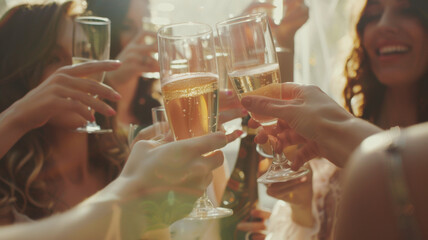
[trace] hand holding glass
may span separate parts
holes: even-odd
[[[73,65],[86,62],[104,60],[108,60],[110,55],[110,20],[106,18],[88,16],[83,17],[76,17],[74,21],[73,33],[72,56]],[[95,122],[87,122],[86,126],[75,129],[79,132],[94,133],[107,133],[113,131],[110,129],[103,129]],[[103,82],[105,73],[104,72],[88,76],[86,77],[99,82]]]
[[[257,13],[241,17],[233,18],[217,24],[217,29],[223,52],[226,56],[226,65],[229,77],[240,99],[245,96],[256,95],[281,99],[281,77],[275,48],[267,19],[265,13]],[[258,179],[258,182],[263,183],[285,182],[302,176],[308,173],[308,169],[303,168],[297,171],[292,171],[289,166],[288,161],[282,152],[278,153],[273,152],[273,163],[269,168],[267,172]],[[273,127],[277,123],[277,119],[269,116],[258,115],[250,113],[251,117],[258,122],[265,128]]]
[[[158,33],[159,55],[161,82],[165,108],[169,124],[175,140],[180,140],[200,136],[217,131],[218,101],[218,78],[214,44],[212,30],[210,26],[205,24],[189,23],[168,25],[161,28]],[[202,197],[198,199],[194,206],[193,210],[187,218],[195,220],[206,219],[211,219],[229,216],[232,214],[232,210],[223,208],[215,208],[205,193]]]

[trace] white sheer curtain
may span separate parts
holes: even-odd
[[[347,54],[345,48],[344,44],[349,28],[349,15],[346,10],[348,0],[307,0],[310,11],[310,17],[308,21],[297,33],[295,39],[295,61],[294,82],[317,85],[322,89],[336,99],[338,98],[337,94],[341,88],[337,86],[339,82],[335,80],[342,74],[343,66],[343,56]]]
[[[7,4],[6,0],[0,0],[0,16],[4,15],[3,14],[7,9]]]
[[[332,81],[342,74],[343,66],[343,39],[347,34],[347,30],[349,30],[349,15],[346,10],[349,0],[305,0],[310,10],[310,17],[308,21],[297,33],[295,37],[295,62],[294,81],[300,83],[313,84],[317,85],[337,100],[341,87],[339,81]],[[177,22],[194,21],[207,23],[214,27],[216,22],[241,14],[246,7],[251,3],[257,0],[151,0],[151,7],[153,16],[165,17],[169,18],[171,22]],[[260,2],[273,2],[273,0],[258,0]]]
[[[152,16],[154,17],[169,18],[172,23],[191,21],[201,22],[209,24],[213,27],[215,27],[215,23],[240,14],[253,0],[150,0]]]

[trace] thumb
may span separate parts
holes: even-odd
[[[278,118],[288,122],[292,120],[296,110],[295,105],[301,104],[301,100],[296,99],[288,100],[283,100],[271,98],[260,96],[247,96],[242,98],[241,103],[249,112],[266,116],[270,116]]]

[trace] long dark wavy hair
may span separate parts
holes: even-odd
[[[347,80],[343,93],[345,101],[345,106],[352,114],[375,123],[378,121],[381,106],[383,101],[386,88],[376,77],[371,68],[368,55],[362,43],[364,28],[368,24],[369,20],[365,14],[366,5],[360,14],[359,19],[356,25],[356,32],[352,51],[346,62],[345,69],[345,76]],[[423,122],[428,121],[428,72],[426,72],[417,83],[418,87],[417,100],[418,107],[417,116],[419,122]],[[411,7],[410,11],[420,20],[426,31],[428,31],[428,0],[409,0]],[[361,100],[356,107],[353,98]]]
[[[45,67],[49,65],[49,58],[56,44],[60,22],[65,16],[69,15],[72,8],[72,1],[61,4],[55,3],[31,5],[27,4],[16,6],[3,15],[0,21],[0,44],[2,51],[0,55],[0,113],[22,97],[41,82]],[[42,218],[51,214],[53,208],[58,202],[57,198],[49,192],[47,186],[53,186],[54,182],[46,175],[51,162],[51,145],[48,138],[48,127],[42,127],[33,130],[24,135],[6,154],[0,161],[0,220],[13,221],[11,218],[13,209],[34,219]],[[88,152],[89,164],[97,169],[101,169],[106,177],[105,184],[117,177],[125,161],[127,154],[127,149],[124,140],[115,134],[102,134],[100,135],[89,135],[89,148]],[[97,121],[102,127],[116,129],[114,119],[97,115]]]
[[[111,54],[112,58],[116,58],[117,56],[122,50],[120,39],[121,30],[122,32],[125,27],[123,23],[127,15],[131,0],[86,0],[87,4],[87,14],[109,18],[111,21]],[[156,79],[144,78],[140,78],[138,84],[131,106],[132,113],[139,122],[137,123],[143,126],[152,125],[151,108],[160,106],[160,103],[152,97],[152,92],[153,84]]]

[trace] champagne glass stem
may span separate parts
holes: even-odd
[[[286,157],[283,152],[278,153],[278,152],[275,151],[274,143],[273,141],[269,139],[269,142],[273,156],[273,163],[276,164],[288,163],[288,161]]]
[[[289,169],[290,167],[290,161],[286,158],[285,154],[281,151],[282,152],[276,152],[275,150],[274,143],[275,142],[270,139],[269,140],[269,144],[271,148],[273,160],[271,166],[270,165],[271,170],[277,171],[281,171],[284,169]]]
[[[231,209],[216,207],[214,205],[208,197],[206,189],[203,194],[195,203],[192,212],[184,219],[191,220],[198,220],[215,219],[230,216],[234,213]]]
[[[308,168],[303,167],[296,171],[291,170],[290,166],[290,162],[282,151],[280,152],[275,152],[274,141],[269,138],[269,143],[272,150],[272,154],[273,162],[269,167],[266,173],[256,180],[260,183],[266,184],[278,182],[284,182],[299,178],[305,175],[309,172]]]
[[[214,207],[212,202],[211,201],[208,197],[207,192],[207,190],[204,190],[204,192],[202,196],[196,201],[194,207],[198,209],[206,209],[207,207],[210,208]]]

